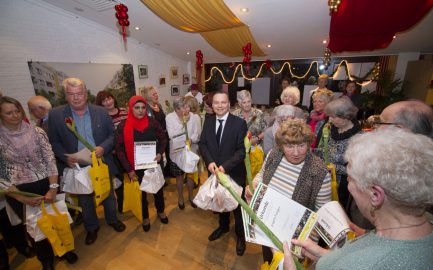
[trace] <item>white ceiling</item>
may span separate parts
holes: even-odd
[[[225,0],[226,4],[241,21],[249,25],[252,33],[259,45],[267,55],[266,57],[253,57],[252,61],[269,59],[273,60],[323,57],[324,47],[321,41],[328,38],[330,19],[327,0]],[[200,49],[203,53],[205,63],[228,62],[242,61],[241,57],[233,58],[222,55],[214,49],[198,34],[184,32],[170,26],[153,13],[140,0],[121,0],[129,9],[128,13],[131,24],[129,28],[131,38],[184,60],[195,62],[195,51]],[[433,14],[431,10],[424,19],[410,30],[404,33],[399,33],[397,37],[388,48],[381,50],[352,53],[343,53],[338,56],[359,55],[372,55],[395,54],[402,52],[410,52],[433,53]],[[119,29],[113,8],[98,11],[82,3],[113,2],[110,0],[43,0],[53,5],[75,14],[78,18],[82,17],[96,22],[112,29]],[[245,13],[241,12],[242,7],[248,8],[249,12]],[[266,48],[266,44],[272,44],[272,48]],[[135,26],[139,26],[141,30],[134,30]],[[185,54],[189,51],[190,55]]]

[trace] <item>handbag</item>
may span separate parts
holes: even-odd
[[[199,208],[206,210],[210,210],[216,212],[228,212],[233,210],[238,207],[238,203],[234,197],[230,193],[226,188],[219,183],[216,176],[213,173],[201,186],[193,201]],[[229,176],[233,189],[241,196],[243,189],[234,181]]]
[[[138,182],[139,181],[134,181],[130,180],[127,174],[124,174],[124,193],[123,208],[123,212],[125,213],[130,210],[139,221],[141,224],[143,220],[142,213],[142,191],[140,190],[140,186]]]
[[[111,187],[110,180],[109,170],[107,164],[103,162],[101,158],[96,158],[96,153],[92,151],[92,164],[89,170],[89,174],[91,179],[94,192],[94,196],[96,205],[98,206],[109,196]]]
[[[37,224],[37,220],[42,217],[42,210],[40,206],[35,206],[25,205],[25,209],[26,229],[29,234],[34,240],[36,243],[46,238],[45,234],[41,230]],[[73,221],[69,214],[65,201],[65,193],[61,194],[57,194],[55,203],[57,210],[61,213],[67,214],[69,223],[70,225]],[[49,214],[55,214],[55,210],[51,206],[55,204],[47,204],[45,207],[45,211]]]
[[[165,180],[160,166],[158,165],[157,167],[148,169],[145,171],[141,182],[140,189],[141,190],[150,193],[154,194],[158,192],[163,186],[165,182]]]
[[[61,185],[61,190],[68,193],[75,194],[89,194],[93,193],[93,188],[91,179],[89,173],[90,166],[80,168],[77,163],[75,168],[64,168],[63,175]]]
[[[182,149],[182,150],[173,160],[173,161],[180,169],[186,173],[192,173],[196,171],[197,171],[197,163],[199,162],[200,158],[199,156],[189,149],[187,145]]]
[[[42,200],[41,208],[42,212],[42,216],[37,220],[37,224],[40,229],[45,235],[48,239],[53,249],[55,255],[59,256],[63,256],[65,253],[74,249],[74,239],[69,223],[68,218],[68,214],[64,214],[60,213],[56,206],[56,203],[52,204],[52,208],[56,215],[48,214],[46,211],[45,206]]]

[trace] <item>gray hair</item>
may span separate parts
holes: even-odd
[[[349,162],[348,169],[348,175],[352,178],[355,185],[362,191],[368,191],[372,185],[377,185],[383,188],[391,203],[405,212],[415,214],[433,204],[433,141],[426,136],[415,134],[403,129],[394,127],[375,131],[358,135],[351,139],[345,154],[345,159]]]
[[[425,135],[433,139],[433,111],[431,107],[420,101],[411,100],[413,101],[403,101],[398,103],[402,108],[396,112],[393,118],[393,122],[397,123],[412,131],[414,133]]]
[[[358,108],[354,105],[350,99],[350,98],[344,96],[344,97],[339,98],[332,101],[327,104],[324,110],[327,116],[335,116],[344,119],[351,120],[355,118],[357,114],[358,110]]]
[[[299,103],[300,99],[300,91],[297,87],[293,86],[287,86],[282,92],[280,96],[281,100],[282,100],[284,96],[292,96],[294,99],[294,104],[291,105],[295,105]]]
[[[64,79],[62,83],[63,91],[66,92],[67,88],[67,86],[78,87],[78,86],[82,86],[84,92],[87,92],[87,89],[85,84],[84,81],[78,78],[75,78],[72,77]]]
[[[295,113],[296,107],[295,107],[291,105],[281,105],[277,107],[276,107],[273,113],[275,117],[280,117],[285,116],[294,117],[295,115]]]
[[[250,98],[250,99],[252,98],[250,92],[247,90],[242,90],[237,92],[237,99],[238,103],[242,102],[245,98]]]
[[[175,110],[177,109],[181,109],[186,104],[185,102],[185,98],[183,97],[177,97],[173,102],[173,106]]]
[[[52,106],[48,99],[47,99],[43,96],[34,96],[30,98],[27,103],[28,105],[28,107],[35,106],[47,109],[48,110],[49,110],[53,107]]]

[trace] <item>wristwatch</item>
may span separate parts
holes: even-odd
[[[49,185],[50,189],[56,189],[60,186],[58,185],[60,184],[54,183]]]

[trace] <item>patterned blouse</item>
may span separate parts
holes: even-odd
[[[11,131],[0,124],[0,178],[9,182],[14,185],[18,185],[35,182],[51,176],[58,175],[54,154],[48,140],[46,133],[40,127],[33,127],[29,124],[23,121],[19,130],[15,131]]]
[[[251,132],[253,137],[255,136],[256,137],[264,131],[267,125],[264,116],[263,112],[258,109],[255,108],[251,108],[250,116],[246,119],[244,118],[242,110],[240,108],[233,111],[232,114],[245,120],[249,129],[247,130]],[[254,122],[253,120],[254,117]]]

